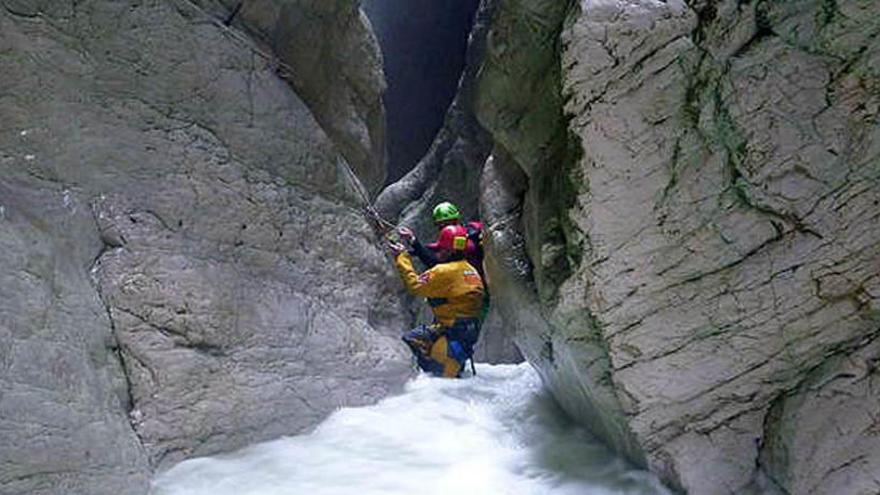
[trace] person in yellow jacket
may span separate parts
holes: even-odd
[[[480,316],[483,305],[484,286],[479,273],[465,258],[467,243],[467,230],[459,225],[451,225],[441,229],[437,243],[438,264],[419,275],[414,269],[411,257],[402,244],[391,242],[391,248],[395,254],[396,266],[407,289],[415,295],[426,297],[436,320],[430,325],[421,325],[403,335],[403,339],[416,357],[420,368],[430,373],[447,377],[458,377],[466,361],[472,357],[474,346],[478,340],[480,328]]]

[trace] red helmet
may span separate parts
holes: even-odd
[[[464,251],[466,248],[468,243],[467,234],[467,229],[460,225],[449,225],[440,230],[436,244],[435,244],[436,248],[449,250],[450,251]]]

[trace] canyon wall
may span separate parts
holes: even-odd
[[[370,403],[398,389],[412,373],[410,355],[397,336],[409,323],[399,281],[362,212],[364,200],[345,167],[348,162],[372,191],[384,182],[381,56],[356,1],[250,2],[232,17],[236,2],[136,1],[37,2],[4,0],[0,2],[0,219],[0,427],[0,494],[144,494],[152,471],[191,456],[213,454],[311,427],[337,407]]]
[[[576,3],[506,0],[495,16],[477,96],[477,114],[497,145],[484,173],[483,206],[490,224],[490,273],[506,320],[529,361],[536,365],[562,405],[633,461],[651,468],[673,487],[694,494],[728,494],[780,489],[788,493],[872,493],[880,489],[877,424],[880,314],[880,5],[877,1],[714,2],[582,0]]]

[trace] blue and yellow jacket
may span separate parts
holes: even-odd
[[[414,269],[410,255],[405,252],[396,256],[396,265],[407,289],[414,294],[428,298],[437,323],[445,327],[453,326],[457,318],[478,318],[482,312],[484,287],[480,276],[476,269],[465,260],[452,261],[438,264],[419,275]]]

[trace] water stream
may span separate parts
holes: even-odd
[[[411,381],[403,394],[385,400],[374,406],[338,410],[311,433],[256,445],[228,455],[185,461],[156,478],[151,495],[441,495],[460,494],[483,495],[540,495],[669,494],[654,476],[629,466],[583,430],[570,422],[545,392],[536,373],[527,364],[495,366],[478,364],[476,377],[460,380],[446,380],[422,375]]]

